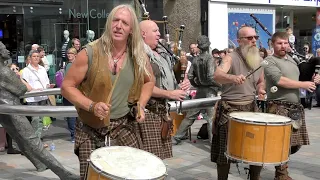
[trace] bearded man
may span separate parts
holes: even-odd
[[[305,114],[304,108],[300,101],[300,96],[299,88],[308,90],[309,92],[313,92],[316,88],[316,84],[319,84],[319,74],[313,77],[312,81],[299,81],[300,72],[297,63],[293,60],[291,56],[287,55],[287,51],[289,47],[289,35],[284,32],[276,32],[272,37],[272,45],[274,49],[274,54],[268,57],[264,60],[268,61],[268,65],[266,66],[264,71],[266,79],[267,93],[268,100],[267,107],[267,112],[284,116],[289,117],[293,120],[293,126],[291,136],[291,154],[295,153],[300,149],[302,145],[308,145],[310,144],[306,127]],[[275,176],[275,180],[291,180],[287,172],[288,164],[286,163],[280,166],[276,166]],[[278,90],[275,92],[271,92],[271,87],[276,86]]]
[[[262,60],[259,55],[259,51],[256,46],[256,42],[259,37],[253,28],[245,26],[238,30],[237,36],[239,47],[233,52],[227,55],[223,58],[221,64],[216,69],[214,76],[214,80],[222,85],[222,89],[221,100],[216,103],[215,117],[213,127],[213,134],[211,152],[211,161],[217,163],[218,180],[227,180],[230,167],[230,160],[228,160],[224,154],[227,148],[228,120],[229,122],[228,114],[234,111],[241,111],[254,112],[259,111],[255,101],[256,94],[263,95],[267,92],[264,91],[264,75],[261,69],[252,74],[247,80],[245,75],[257,68]],[[256,166],[250,165],[250,179],[258,180],[260,176],[262,166]]]

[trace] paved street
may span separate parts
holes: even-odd
[[[199,120],[192,127],[193,141],[186,140],[182,145],[174,146],[174,158],[166,160],[165,162],[168,166],[168,179],[171,180],[194,180],[192,179],[201,180],[216,179],[217,176],[215,164],[210,161],[210,147],[208,141],[196,140],[196,135],[203,122],[205,121]],[[298,153],[292,156],[289,165],[289,169],[291,177],[296,180],[303,180],[320,179],[320,108],[314,108],[311,111],[306,109],[306,114],[307,124],[311,145],[303,147]],[[18,155],[0,155],[0,179],[3,180],[21,180],[45,180],[47,179],[54,180],[59,178],[49,170],[40,173],[36,172],[35,168],[24,156]],[[56,120],[44,137],[44,141],[50,144],[53,139],[56,146],[56,150],[52,152],[56,158],[68,169],[78,174],[78,162],[77,158],[73,153],[73,145],[69,139],[69,134],[66,128],[66,122],[60,120]],[[246,179],[246,175],[244,169],[247,165],[239,164],[240,175],[235,165],[232,165],[231,173],[228,179],[235,180]],[[274,173],[274,167],[264,167],[262,174],[262,180],[272,180]]]

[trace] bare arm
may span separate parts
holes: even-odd
[[[213,79],[218,83],[220,84],[224,84],[233,83],[234,76],[235,75],[227,74],[230,69],[232,63],[232,59],[231,56],[227,55],[222,59],[222,60],[220,65],[216,68]]]
[[[142,107],[145,107],[151,96],[153,92],[153,90],[155,86],[155,80],[152,69],[151,65],[149,60],[147,60],[147,70],[149,71],[150,75],[149,77],[146,73],[144,76],[144,85],[142,87],[141,93],[140,97],[139,102]]]
[[[89,108],[92,102],[93,101],[86,97],[76,88],[84,79],[88,69],[88,58],[85,50],[83,50],[77,55],[76,59],[66,75],[62,84],[61,91],[62,96],[69,100],[69,101],[77,107],[81,108],[85,110],[89,111]]]
[[[265,89],[265,85],[264,74],[263,69],[262,72],[257,83],[257,90],[262,89],[264,90]]]
[[[303,82],[299,81],[292,80],[286,77],[282,76],[281,76],[277,84],[278,85],[284,88],[292,89],[303,88]]]

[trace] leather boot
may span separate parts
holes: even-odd
[[[250,165],[250,173],[249,171],[250,175],[250,180],[258,180],[260,179],[260,175],[262,168],[262,166],[256,166]]]
[[[285,165],[277,166],[275,167],[276,171],[275,172],[275,176],[274,180],[293,180],[291,179],[293,178],[289,177],[288,172],[287,170],[288,166],[287,164],[283,164]]]
[[[218,180],[228,180],[228,176],[230,168],[230,163],[226,164],[217,164],[217,170],[218,176]]]

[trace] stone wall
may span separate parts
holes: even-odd
[[[191,42],[196,42],[197,37],[202,34],[201,33],[201,24],[200,20],[201,14],[201,5],[200,0],[163,0],[163,14],[168,17],[168,19],[169,23],[174,26],[169,26],[170,38],[171,42],[179,37],[175,38],[175,33],[174,28],[179,28],[182,24],[186,26],[184,33],[182,44],[183,49],[188,52],[189,52],[188,47]]]

